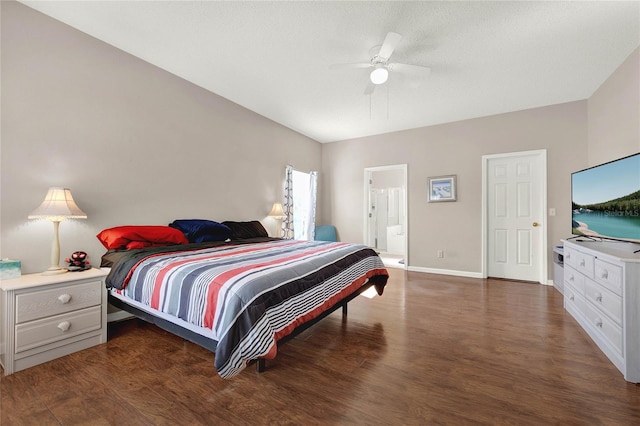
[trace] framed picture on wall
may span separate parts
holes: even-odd
[[[456,175],[445,175],[447,176],[428,177],[428,202],[435,202],[456,201]]]

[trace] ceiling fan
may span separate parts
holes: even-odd
[[[431,72],[431,68],[423,66],[389,62],[389,60],[402,37],[401,35],[394,32],[388,32],[385,38],[377,53],[375,53],[377,46],[371,49],[370,54],[373,54],[369,62],[359,63],[334,64],[330,66],[330,69],[372,68],[370,75],[370,80],[365,90],[365,94],[371,94],[377,85],[384,84],[388,79],[390,72],[405,72],[418,73],[426,76]]]

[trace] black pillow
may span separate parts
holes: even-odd
[[[256,220],[256,221],[237,222],[233,221],[225,221],[221,223],[229,228],[232,230],[231,239],[246,239],[260,237],[268,237],[268,233],[260,222]]]
[[[180,220],[176,220],[169,224],[170,227],[175,228],[183,232],[189,242],[196,243],[214,241],[224,241],[230,238],[232,234],[232,230],[228,227],[215,221],[199,219],[184,219]]]

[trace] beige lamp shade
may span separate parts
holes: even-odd
[[[286,217],[285,213],[284,213],[282,204],[280,203],[274,203],[272,209],[268,215],[270,217],[278,218],[282,218]]]
[[[77,206],[72,197],[70,189],[59,187],[50,187],[44,200],[28,217],[30,219],[44,218],[56,221],[61,221],[67,218],[87,219],[87,215]]]

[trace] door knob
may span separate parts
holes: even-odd
[[[537,222],[533,222],[532,225],[534,227],[538,227],[539,225],[539,223]]]

